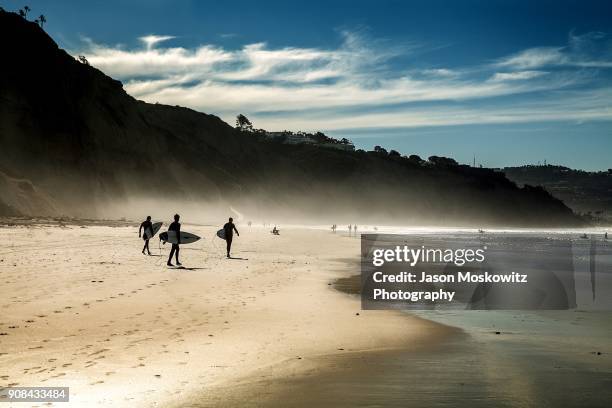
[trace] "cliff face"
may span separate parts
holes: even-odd
[[[12,13],[0,12],[0,46],[4,53],[0,71],[0,170],[5,180],[20,180],[21,184],[13,182],[0,182],[0,207],[31,214],[63,214],[95,217],[114,204],[136,198],[153,201],[171,198],[177,201],[204,203],[226,208],[230,205],[254,217],[267,218],[314,217],[321,221],[361,220],[450,224],[548,225],[575,224],[580,222],[564,204],[540,189],[519,188],[500,174],[487,170],[429,162],[421,163],[373,152],[346,152],[304,145],[288,145],[259,141],[251,134],[238,132],[217,117],[184,108],[140,102],[126,94],[120,82],[108,77],[95,68],[79,62],[58,47],[40,27]]]
[[[507,167],[502,170],[508,178],[520,185],[541,185],[555,197],[560,199],[576,212],[588,214],[597,219],[608,222],[612,221],[612,168],[607,171],[590,172],[552,165],[532,166]]]

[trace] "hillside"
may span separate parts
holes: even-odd
[[[348,152],[305,145],[291,145],[262,141],[250,133],[238,131],[216,117],[185,108],[145,103],[134,99],[123,90],[122,84],[93,67],[79,62],[60,48],[39,26],[12,13],[0,12],[0,42],[3,52],[0,86],[0,210],[10,213],[86,216],[141,216],[140,208],[161,209],[169,214],[189,204],[225,214],[230,205],[250,217],[271,220],[299,220],[303,218],[324,222],[383,222],[428,224],[519,225],[572,225],[583,222],[562,203],[540,188],[518,187],[499,173],[457,165],[451,160],[415,160],[384,152]]]
[[[571,208],[577,212],[589,215],[597,219],[612,220],[612,169],[605,172],[589,172],[581,170],[576,170],[561,166],[548,165],[542,166],[505,167],[503,171],[509,179],[519,184],[541,185],[554,196],[562,200]]]

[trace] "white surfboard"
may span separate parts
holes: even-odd
[[[160,229],[163,223],[161,222],[157,222],[152,224],[152,228],[153,232],[151,236],[149,236],[149,232],[147,231],[145,231],[142,237],[144,241],[145,240],[150,239],[157,234],[157,233]]]
[[[197,241],[201,238],[199,236],[186,232],[180,231],[180,244],[189,244]],[[160,240],[173,244],[178,244],[177,236],[175,231],[167,231],[160,234]]]

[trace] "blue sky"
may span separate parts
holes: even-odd
[[[450,156],[468,164],[476,154],[477,162],[490,167],[546,162],[593,170],[612,169],[612,2],[606,1],[289,1],[66,1],[28,1],[33,15],[46,14],[46,29],[61,46],[74,54],[84,54],[94,66],[122,81],[128,93],[146,101],[181,105],[218,115],[231,124],[237,112],[246,114],[256,126],[272,130],[321,130],[332,135],[351,138],[358,147],[368,149],[377,144],[409,154]],[[22,7],[22,2],[0,1],[6,10]]]

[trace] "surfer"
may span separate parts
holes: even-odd
[[[181,224],[179,222],[180,217],[177,213],[174,216],[174,222],[169,225],[168,231],[175,231],[177,239],[177,244],[172,244],[172,246],[169,257],[167,263],[168,266],[174,266],[171,262],[173,255],[175,255],[177,267],[182,265],[179,261],[179,256],[180,234],[180,228]]]
[[[227,245],[227,258],[230,258],[230,252],[232,243],[233,235],[234,230],[239,237],[239,233],[238,231],[233,223],[233,218],[229,217],[229,222],[225,224],[223,228],[224,230],[226,243]]]
[[[147,216],[146,220],[142,222],[139,228],[139,238],[141,238],[141,232],[144,232],[145,236],[145,241],[144,246],[142,250],[142,254],[145,254],[145,248],[149,256],[151,253],[149,249],[149,240],[154,234],[153,228],[151,220],[151,216]]]

